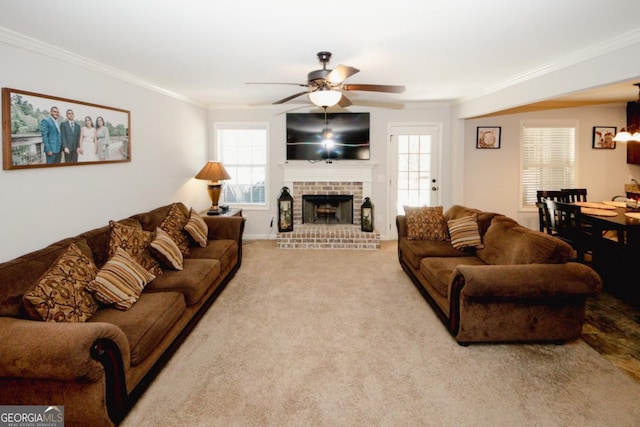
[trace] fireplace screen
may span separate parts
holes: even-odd
[[[353,195],[302,195],[302,217],[303,223],[328,224],[353,224]]]

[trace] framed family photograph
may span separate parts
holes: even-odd
[[[499,149],[501,142],[501,127],[494,127],[477,127],[477,141],[476,148],[481,149]]]
[[[617,131],[617,127],[607,126],[593,126],[593,132],[592,149],[616,149],[616,141],[613,140],[615,136]]]
[[[131,162],[130,119],[130,112],[126,110],[58,97],[13,89],[2,88],[2,120],[3,166],[4,170],[44,167],[68,166],[124,162]]]

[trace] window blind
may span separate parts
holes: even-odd
[[[563,125],[529,125],[525,124],[522,129],[521,142],[522,146],[521,153],[522,157],[521,166],[521,208],[534,208],[537,201],[536,190],[558,190],[562,188],[575,188],[575,139],[576,127]]]

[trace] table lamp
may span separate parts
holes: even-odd
[[[200,171],[195,177],[197,179],[208,180],[209,182],[207,190],[212,203],[211,207],[207,213],[207,215],[217,215],[220,213],[218,205],[218,201],[220,196],[222,185],[219,181],[231,179],[231,177],[220,162],[209,161]]]

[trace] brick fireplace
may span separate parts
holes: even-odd
[[[358,164],[349,161],[329,164],[323,163],[293,162],[284,164],[285,174],[284,185],[290,188],[294,201],[293,219],[294,231],[278,233],[276,237],[277,247],[293,249],[299,248],[328,249],[380,249],[380,235],[376,230],[372,233],[360,231],[361,207],[365,194],[369,196],[371,192],[371,171],[374,165],[370,163]],[[303,221],[303,196],[352,196],[352,223],[346,223],[338,221],[327,221],[323,223]]]

